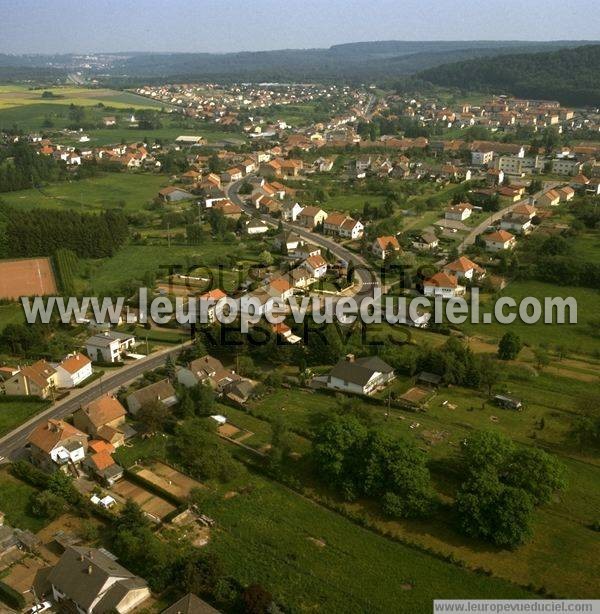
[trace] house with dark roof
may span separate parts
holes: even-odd
[[[68,546],[57,563],[50,572],[48,577],[54,600],[66,611],[76,611],[82,614],[102,614],[110,612],[125,614],[135,609],[150,597],[150,591],[145,580],[135,575],[116,562],[116,558],[105,551],[88,547]]]
[[[219,611],[214,608],[191,592],[161,612],[161,614],[219,614]]]
[[[340,360],[322,380],[327,388],[356,394],[369,395],[382,388],[395,378],[395,373],[392,367],[376,356],[356,359],[353,354],[349,354],[344,359]]]
[[[150,403],[159,402],[168,407],[175,405],[178,401],[176,391],[168,379],[165,379],[151,384],[133,392],[127,396],[126,400],[129,412],[134,415],[138,412],[141,407]]]

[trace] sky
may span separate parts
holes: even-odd
[[[476,0],[152,0],[0,0],[0,53],[87,53],[129,51],[230,52],[293,48],[328,47],[338,43],[378,40],[553,40],[559,39],[596,40],[600,38],[600,0],[506,0],[497,4]]]

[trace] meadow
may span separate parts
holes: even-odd
[[[0,87],[0,110],[18,107],[24,107],[32,105],[62,105],[93,106],[101,105],[118,109],[127,109],[131,108],[142,109],[159,109],[165,105],[129,92],[123,92],[106,88],[90,88],[70,86],[60,87],[53,87],[42,89],[30,89],[25,86],[15,85],[5,85]],[[42,93],[49,91],[53,93],[53,97],[43,97]]]
[[[92,212],[117,207],[129,212],[142,209],[157,196],[158,190],[170,184],[164,175],[156,175],[145,173],[125,173],[105,173],[93,178],[57,183],[42,187],[12,192],[5,192],[0,195],[0,200],[16,208],[30,209],[35,208],[74,209],[80,212]]]
[[[528,325],[517,318],[510,326],[493,322],[489,324],[472,324],[468,322],[460,325],[460,329],[468,335],[476,335],[495,345],[508,329],[517,334],[523,342],[533,346],[546,345],[552,348],[562,345],[573,353],[591,354],[598,351],[598,340],[592,335],[589,325],[597,315],[600,298],[600,292],[591,288],[560,286],[529,280],[511,282],[499,295],[513,297],[518,303],[526,297],[536,297],[543,306],[545,297],[574,297],[577,302],[577,324],[547,324],[542,321]],[[492,296],[483,297],[481,308],[482,313],[490,308]]]
[[[47,519],[38,518],[32,515],[30,511],[30,502],[32,495],[36,492],[35,488],[11,476],[6,469],[0,469],[0,490],[2,493],[2,510],[5,514],[5,520],[8,525],[25,530],[29,530],[35,533],[43,528],[48,523]]]
[[[218,522],[207,549],[220,557],[226,570],[244,583],[257,582],[269,588],[276,598],[300,611],[317,611],[338,612],[347,611],[350,604],[354,611],[382,612],[403,611],[419,613],[431,612],[433,594],[451,598],[528,598],[530,594],[503,581],[472,573],[361,528],[344,518],[272,482],[253,476],[250,480],[245,479],[240,490],[229,484],[220,488],[216,496],[202,496],[203,510]]]
[[[48,407],[50,403],[33,399],[29,401],[23,400],[9,400],[3,399],[0,403],[0,438],[21,424],[42,411]]]
[[[383,612],[397,611],[400,603],[404,611],[430,613],[432,596],[442,594],[450,598],[485,597],[528,598],[530,593],[505,581],[470,572],[411,547],[390,540],[356,525],[346,518],[279,484],[251,473],[224,484],[207,483],[208,490],[201,490],[200,503],[203,512],[217,520],[207,550],[216,554],[222,562],[225,572],[243,583],[258,582],[272,592],[276,599],[298,611],[316,610],[333,612],[346,611],[349,604],[360,611]],[[118,449],[115,456],[125,467],[139,460],[162,459],[168,457],[168,438],[152,437],[145,440],[136,440],[132,447]],[[244,420],[234,409],[218,407],[218,411],[229,412],[235,424]],[[248,416],[244,427],[257,431],[260,427]],[[258,437],[265,438],[265,422]]]

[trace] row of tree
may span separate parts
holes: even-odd
[[[0,257],[21,257],[50,256],[61,250],[67,249],[82,258],[99,258],[112,256],[124,243],[128,236],[127,218],[118,210],[108,210],[99,214],[86,214],[69,211],[62,211],[39,209],[32,211],[3,208],[0,215],[3,219],[0,225],[0,250]]]

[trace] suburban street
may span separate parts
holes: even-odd
[[[294,223],[282,222],[283,228],[293,232],[305,239],[329,251],[339,259],[347,262],[354,261],[357,287],[354,296],[367,295],[372,296],[373,286],[380,284],[379,276],[365,260],[360,255],[350,251],[331,238],[311,231]],[[266,214],[260,214],[256,209],[244,202],[237,191],[248,177],[244,179],[230,184],[225,189],[226,196],[234,203],[243,208],[248,215],[260,219],[267,224],[276,228],[279,224]]]
[[[89,403],[104,394],[131,382],[141,376],[145,371],[154,369],[164,364],[168,356],[173,356],[177,354],[185,347],[191,344],[191,340],[182,344],[160,350],[144,358],[122,367],[109,375],[105,375],[84,388],[72,390],[68,397],[54,404],[44,411],[36,415],[0,439],[0,457],[11,458],[22,449],[30,433],[40,424],[52,418],[62,418],[74,412],[80,407]]]

